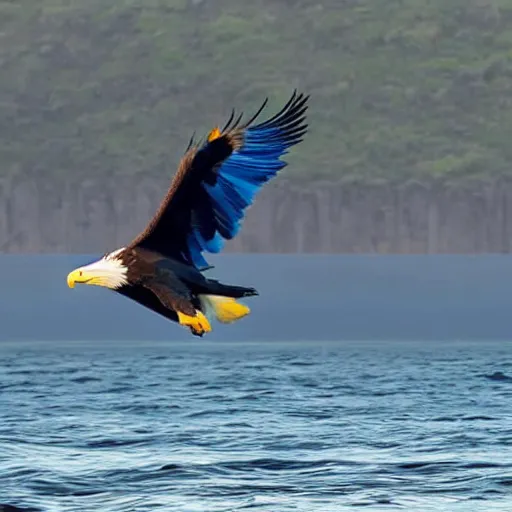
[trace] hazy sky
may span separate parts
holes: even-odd
[[[255,287],[261,295],[245,300],[252,310],[250,316],[230,326],[214,324],[214,330],[202,340],[277,340],[428,339],[512,339],[512,323],[509,319],[512,300],[512,259],[507,256],[367,256],[239,255],[227,254],[208,258],[216,267],[208,275],[229,283]],[[158,316],[124,297],[99,287],[79,286],[72,290],[66,287],[66,274],[74,267],[90,260],[96,256],[12,256],[1,256],[0,274],[3,285],[0,295],[2,314],[1,340],[35,339],[90,340],[181,340],[196,343],[201,340],[191,336],[187,330]]]

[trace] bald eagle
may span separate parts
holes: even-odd
[[[255,288],[229,285],[204,277],[203,272],[210,268],[202,252],[220,253],[225,241],[234,238],[239,231],[246,210],[261,187],[288,164],[279,158],[292,146],[298,144],[307,130],[305,119],[308,97],[295,91],[282,110],[264,122],[253,124],[266,105],[268,98],[248,121],[241,125],[242,114],[235,119],[234,109],[224,128],[214,128],[203,142],[195,143],[192,137],[166,195],[155,215],[144,230],[130,244],[106,254],[99,260],[71,271],[66,278],[70,289],[77,284],[99,285],[115,291],[167,318],[189,328],[192,334],[199,336],[211,331],[210,321],[214,318],[221,323],[231,323],[247,315],[250,311],[248,307],[235,299],[258,295]]]

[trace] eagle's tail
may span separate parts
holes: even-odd
[[[226,324],[234,322],[246,316],[250,313],[250,308],[244,304],[238,302],[235,298],[216,295],[200,295],[201,308],[208,319],[215,318],[220,322]]]
[[[213,280],[209,280],[209,293],[199,295],[199,299],[201,303],[201,308],[207,317],[211,318],[213,317],[222,323],[232,323],[246,316],[250,313],[250,308],[236,300],[238,298],[258,295],[258,292],[253,288],[248,288],[239,286],[225,285]]]
[[[253,296],[258,295],[258,292],[253,288],[244,287],[240,286],[223,284],[216,280],[208,279],[206,285],[201,292],[203,294],[213,295],[217,295],[225,297],[238,298]]]

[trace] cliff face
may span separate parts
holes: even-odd
[[[322,183],[297,184],[279,180],[263,190],[249,211],[240,235],[226,246],[226,251],[247,252],[424,253],[459,253],[510,252],[512,245],[512,183],[505,181],[453,187],[415,183],[401,186]],[[49,182],[45,180],[2,180],[0,190],[0,248],[1,252],[92,253],[116,248],[128,242],[146,223],[154,213],[165,193],[169,181],[150,178],[119,177],[114,179],[91,180],[80,182]]]

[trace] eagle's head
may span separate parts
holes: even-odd
[[[69,273],[67,277],[67,283],[70,288],[74,288],[75,284],[84,284],[101,286],[113,289],[117,289],[128,283],[127,275],[128,269],[123,260],[123,252],[125,248],[121,248],[107,254],[100,259],[90,264],[78,268]]]

